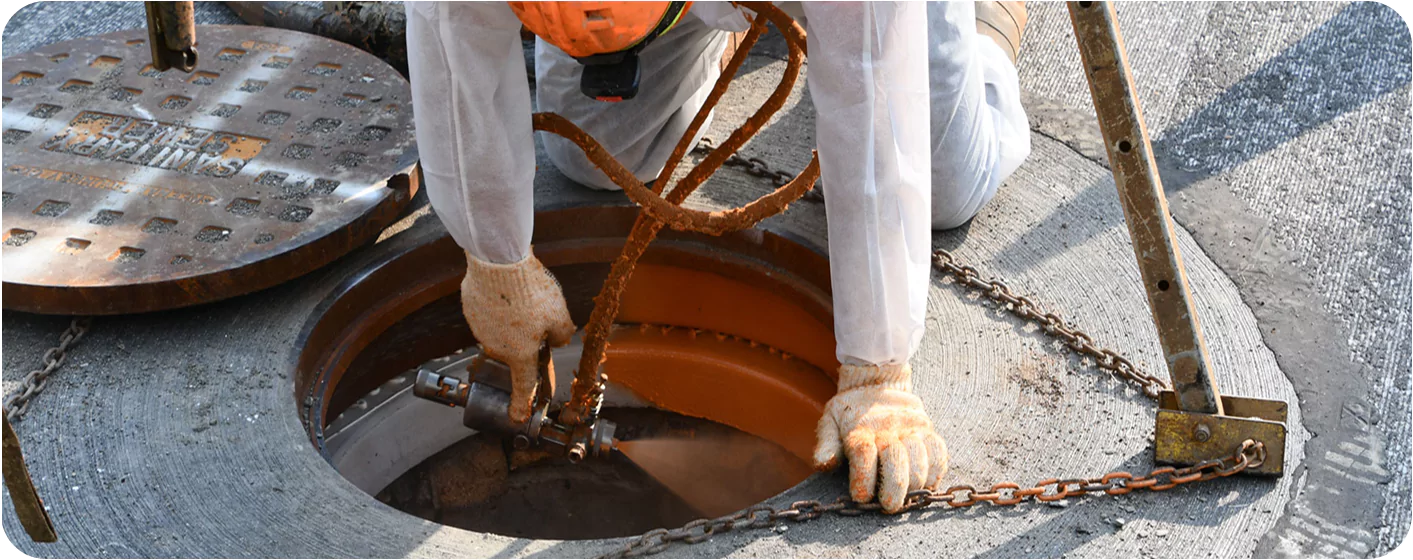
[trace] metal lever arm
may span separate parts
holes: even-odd
[[[1179,405],[1183,411],[1222,415],[1223,409],[1192,302],[1179,249],[1176,244],[1171,219],[1123,45],[1114,8],[1110,2],[1069,2],[1068,7],[1128,229]]]
[[[198,60],[196,45],[194,13],[194,3],[190,1],[166,2],[146,1],[147,26],[154,70],[163,71],[173,68],[189,73],[196,67]]]
[[[0,414],[3,418],[3,477],[6,488],[9,492],[17,516],[25,530],[34,542],[57,542],[57,537],[53,524],[36,490],[23,458],[18,438],[12,428],[7,415]]]

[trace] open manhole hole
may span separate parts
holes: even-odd
[[[820,252],[759,229],[720,237],[666,232],[647,251],[626,292],[604,366],[611,382],[603,416],[618,423],[618,439],[636,447],[632,461],[620,454],[571,464],[559,453],[514,450],[508,442],[466,429],[459,410],[412,396],[412,381],[419,366],[463,377],[474,343],[460,311],[458,291],[465,264],[460,249],[448,238],[426,230],[387,241],[389,251],[337,290],[304,329],[295,388],[312,441],[341,475],[372,496],[407,513],[463,529],[529,538],[575,539],[625,536],[742,509],[787,490],[808,477],[816,423],[835,388],[830,372],[836,371],[826,260]],[[585,207],[537,214],[534,250],[562,283],[572,316],[581,326],[637,212],[631,207]],[[558,400],[565,399],[581,347],[576,342],[555,352]],[[689,460],[698,476],[690,481],[670,476]]]
[[[272,286],[316,269],[370,240],[399,215],[417,189],[418,174],[409,85],[391,66],[358,48],[329,39],[292,31],[250,26],[198,26],[197,33],[204,55],[194,73],[153,70],[146,30],[141,28],[61,42],[3,59],[3,217],[7,229],[27,232],[5,238],[3,281],[5,308],[31,312],[86,315],[152,311],[215,301]],[[341,102],[351,94],[367,101],[356,108]]]

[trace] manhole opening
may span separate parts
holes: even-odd
[[[835,385],[828,373],[835,369],[827,263],[821,252],[767,232],[755,231],[715,238],[672,232],[653,244],[628,288],[605,368],[613,382],[603,416],[618,423],[618,440],[654,449],[631,460],[619,453],[574,465],[548,449],[519,451],[498,437],[473,432],[461,424],[461,411],[412,396],[411,383],[419,366],[465,377],[465,361],[475,344],[461,316],[457,292],[465,264],[460,251],[447,237],[408,236],[392,258],[382,259],[354,275],[312,319],[303,339],[295,390],[312,440],[340,474],[380,501],[415,516],[464,529],[527,538],[576,539],[620,537],[740,510],[790,489],[808,477],[815,425]],[[536,252],[564,287],[573,318],[581,325],[637,211],[615,207],[560,210],[537,215]],[[561,402],[581,346],[577,341],[554,355]],[[696,480],[670,476],[684,465],[695,467]]]
[[[413,464],[417,456],[394,468],[402,473],[385,485],[373,484],[365,489],[378,500],[408,514],[463,529],[524,538],[573,539],[608,538],[640,533],[661,526],[676,526],[698,518],[721,516],[778,495],[813,474],[807,461],[774,442],[713,421],[644,406],[610,406],[601,415],[617,424],[617,438],[626,445],[650,446],[648,457],[635,454],[641,464],[621,452],[572,464],[552,445],[518,450],[500,436],[475,432],[444,447],[431,443],[436,452]],[[357,401],[331,424],[327,442],[337,455],[335,465],[358,481],[368,457],[408,453],[409,440],[393,441],[385,431],[363,426],[387,422],[458,433],[458,414],[448,414],[438,405],[427,406],[408,389],[416,371],[408,371]],[[464,360],[450,365],[448,373],[464,372]],[[689,475],[681,471],[689,465],[700,465],[699,471]],[[410,414],[409,407],[428,408],[427,414]]]

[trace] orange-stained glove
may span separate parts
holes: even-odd
[[[841,365],[838,380],[838,392],[827,404],[817,430],[818,441],[815,453],[815,467],[820,470],[831,470],[839,464],[842,450],[850,465],[850,495],[855,502],[870,502],[876,495],[886,513],[897,513],[902,507],[907,493],[925,488],[936,490],[947,470],[948,458],[945,442],[935,431],[920,399],[911,392],[911,370],[908,363],[864,366]]]
[[[570,317],[561,287],[553,276],[532,253],[522,260],[512,264],[496,264],[482,261],[467,253],[468,270],[461,286],[462,310],[472,332],[487,355],[508,365],[511,371],[512,390],[509,412],[510,420],[519,423],[528,421],[539,380],[537,358],[541,344],[547,343],[552,347],[568,345],[576,328]]]

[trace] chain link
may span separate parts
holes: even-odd
[[[85,335],[91,325],[92,319],[88,317],[74,318],[68,327],[60,336],[58,345],[46,351],[41,358],[42,367],[27,373],[18,386],[4,398],[3,407],[10,422],[15,423],[27,412],[33,400],[45,387],[48,379],[62,364],[66,357],[66,352]]]
[[[1259,467],[1267,458],[1264,443],[1246,439],[1231,456],[1183,468],[1158,467],[1146,475],[1136,476],[1123,470],[1087,479],[1047,479],[1025,488],[1011,482],[999,482],[981,492],[969,485],[955,485],[943,491],[923,490],[912,492],[905,499],[902,512],[913,511],[940,504],[954,510],[985,503],[997,506],[1013,506],[1027,502],[1049,502],[1092,494],[1121,495],[1137,490],[1164,491],[1181,485],[1235,475],[1249,468]],[[781,521],[808,521],[829,514],[851,517],[882,510],[878,502],[858,503],[841,496],[830,504],[814,500],[797,501],[783,509],[761,504],[733,514],[712,519],[698,519],[674,530],[654,529],[599,557],[604,558],[624,558],[658,554],[679,543],[693,544],[702,542],[714,535],[740,528],[768,528]]]
[[[739,168],[750,175],[767,179],[777,188],[782,187],[794,179],[795,174],[774,169],[768,163],[757,157],[745,157],[738,152],[733,154],[724,162],[723,166]],[[692,150],[692,154],[704,155],[716,149],[714,141],[704,136]],[[823,203],[823,185],[817,181],[814,187],[804,195],[800,199]]]
[[[1263,442],[1246,440],[1230,456],[1180,468],[1163,465],[1139,477],[1125,471],[1114,471],[1095,478],[1060,479],[1051,477],[1026,488],[1012,482],[999,482],[982,491],[968,485],[955,485],[943,491],[921,490],[908,494],[902,511],[912,511],[939,504],[954,510],[985,502],[995,506],[1014,506],[1028,502],[1049,502],[1092,494],[1121,495],[1137,490],[1164,491],[1181,485],[1230,476],[1264,464],[1267,451]],[[1163,380],[1142,370],[1115,351],[1097,346],[1091,336],[1066,322],[1058,314],[1044,310],[1028,296],[1019,296],[1000,279],[986,279],[977,269],[958,260],[952,253],[938,248],[933,254],[934,268],[953,277],[959,287],[977,290],[1018,318],[1038,323],[1044,332],[1079,354],[1092,358],[1095,366],[1132,384],[1154,401],[1167,386]],[[763,503],[733,514],[711,519],[699,519],[672,530],[660,528],[649,531],[608,552],[599,558],[624,558],[659,554],[678,543],[695,544],[734,529],[770,527],[781,521],[808,521],[829,514],[852,516],[883,511],[879,502],[857,503],[843,496],[828,504],[813,500],[795,502],[783,510]],[[768,179],[777,187],[789,182],[794,176],[774,170],[759,158],[732,155],[724,165],[741,168],[750,175]],[[710,139],[704,137],[692,152],[705,153],[716,148]],[[818,185],[803,197],[823,202],[822,191]]]
[[[984,279],[976,268],[960,262],[949,251],[938,249],[933,252],[933,264],[938,270],[951,275],[962,286],[979,290],[989,299],[1000,304],[1013,315],[1025,320],[1037,322],[1046,333],[1062,342],[1073,351],[1093,358],[1095,366],[1135,385],[1148,397],[1157,400],[1160,392],[1167,389],[1165,381],[1140,369],[1127,359],[1112,350],[1097,346],[1091,336],[1068,324],[1057,314],[1044,310],[1028,297],[1015,295],[1007,285],[998,279]]]

